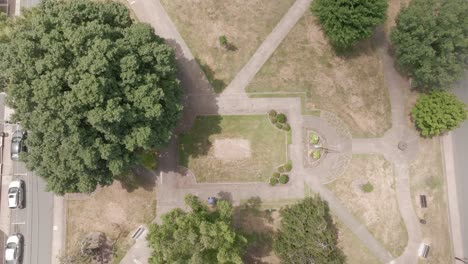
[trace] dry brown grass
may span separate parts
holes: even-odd
[[[448,205],[446,191],[446,180],[443,171],[443,167],[440,144],[438,138],[432,139],[419,139],[419,154],[416,160],[410,165],[410,177],[411,191],[413,195],[413,200],[417,215],[428,222],[424,225],[421,225],[423,236],[423,241],[427,243],[431,246],[430,252],[428,258],[422,262],[435,264],[444,263],[449,263],[453,260],[451,242],[451,238],[449,234],[448,209]],[[419,195],[426,195],[428,207],[423,210],[420,206]]]
[[[327,186],[343,204],[354,215],[364,224],[373,235],[392,255],[397,256],[401,255],[407,243],[407,232],[399,212],[394,185],[394,175],[392,166],[382,155],[354,155],[348,169],[343,176]],[[369,193],[364,193],[361,188],[361,185],[367,182],[373,184],[373,191]]]
[[[113,240],[117,240],[115,246],[113,263],[118,263],[133,243],[129,236],[130,232],[139,227],[139,225],[149,223],[154,219],[156,210],[156,197],[155,190],[150,188],[146,190],[142,187],[129,192],[124,188],[120,182],[116,181],[111,186],[100,188],[96,193],[85,200],[71,200],[67,201],[67,222],[66,247],[68,252],[76,251],[80,240],[86,232],[97,231],[105,233],[107,237]]]
[[[198,60],[217,92],[222,91],[245,64],[261,43],[277,24],[292,4],[294,0],[251,0],[247,1],[237,0],[162,0],[161,2],[194,55]],[[219,39],[222,34],[226,36],[229,42],[233,47],[232,51],[220,46]]]
[[[374,255],[370,251],[354,233],[343,224],[335,217],[334,220],[335,224],[338,229],[338,235],[339,237],[338,242],[338,246],[343,252],[346,256],[346,264],[376,264],[380,263],[379,259]]]
[[[339,56],[333,51],[320,29],[314,16],[307,12],[304,16],[292,30],[269,60],[263,67],[248,88],[248,92],[257,93],[281,92],[285,93],[298,92],[306,93],[306,106],[307,110],[322,109],[336,113],[349,127],[354,137],[371,137],[380,136],[391,127],[390,110],[390,104],[387,90],[384,84],[382,66],[374,45],[371,41],[365,41],[355,48],[356,52],[347,55]]]

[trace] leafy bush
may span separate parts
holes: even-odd
[[[435,136],[450,130],[459,126],[461,122],[467,119],[467,113],[466,106],[463,102],[459,101],[455,95],[444,91],[435,91],[428,94],[421,95],[417,101],[411,112],[412,116],[417,128],[420,130],[422,136]]]
[[[283,165],[281,166],[280,167],[279,165],[278,170],[280,173],[285,172],[285,169]]]
[[[277,122],[277,117],[275,116],[273,117],[269,117],[270,121],[272,124],[276,124]]]
[[[323,30],[327,36],[331,44],[338,50],[344,50],[349,48],[361,40],[371,36],[375,27],[385,21],[387,6],[388,8],[387,0],[314,0],[311,6],[311,10],[317,17]]]
[[[277,115],[277,121],[281,123],[285,123],[286,121],[286,116],[283,114],[281,113]]]
[[[291,128],[289,124],[288,123],[284,123],[282,127],[282,129],[286,131],[290,131]]]
[[[319,150],[314,150],[312,153],[312,158],[316,160],[320,159],[321,155],[321,151]]]
[[[311,133],[309,137],[310,137],[310,143],[315,144],[319,143],[319,139],[318,135],[317,135],[313,133]]]
[[[227,47],[228,43],[228,40],[226,36],[224,35],[223,35],[219,37],[219,42],[221,46]]]
[[[392,29],[391,38],[394,47],[396,59],[400,67],[412,76],[413,86],[425,88],[442,88],[447,87],[463,75],[464,68],[468,67],[468,47],[467,43],[468,33],[467,27],[468,21],[468,5],[466,0],[412,0],[407,7],[402,9],[396,19],[396,26]]]
[[[273,178],[279,178],[280,177],[280,173],[278,172],[274,172],[272,175]]]
[[[283,127],[282,123],[276,123],[275,125],[278,129],[282,129],[282,125]]]
[[[374,189],[372,184],[368,182],[362,186],[362,189],[365,193],[369,193],[373,191],[373,189]]]
[[[274,185],[278,184],[278,179],[276,178],[270,178],[269,180],[269,184],[272,186],[276,186]]]
[[[279,183],[284,184],[286,184],[289,180],[289,176],[286,174],[282,174],[279,179]]]
[[[286,163],[283,167],[286,172],[290,172],[292,169],[292,164],[290,160],[288,163]]]
[[[270,117],[276,117],[277,116],[277,112],[274,110],[270,110],[268,113]]]

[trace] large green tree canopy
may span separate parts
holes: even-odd
[[[317,17],[323,30],[327,36],[331,44],[336,48],[340,50],[347,49],[351,47],[361,40],[371,36],[375,27],[384,22],[388,5],[387,0],[314,0],[311,6],[311,10]]]
[[[409,5],[401,10],[396,20],[396,25],[391,34],[391,39],[394,46],[395,53],[398,64],[413,77],[414,86],[425,88],[439,88],[448,87],[463,74],[463,69],[468,66],[468,1],[464,0],[412,0]]]
[[[126,7],[120,3],[82,0],[57,1],[45,0],[39,7],[25,13],[24,17],[16,20],[9,34],[9,41],[0,47],[0,72],[7,81],[8,102],[15,110],[15,117],[29,132],[27,140],[28,153],[23,157],[29,168],[47,180],[49,189],[60,194],[67,192],[89,192],[94,190],[98,184],[110,184],[114,177],[125,172],[136,161],[136,150],[160,146],[168,142],[181,111],[179,82],[176,78],[175,52],[157,36],[149,25],[133,22]]]
[[[467,119],[467,109],[465,104],[454,95],[445,91],[434,91],[428,94],[424,94],[419,97],[411,113],[414,121],[422,136],[436,136],[459,126],[464,121]]]
[[[162,225],[151,225],[147,238],[150,246],[153,250],[149,263],[153,264],[168,263],[194,264],[203,263],[243,263],[241,257],[243,256],[247,242],[246,238],[236,232],[232,227],[232,218],[233,210],[232,206],[229,202],[222,200],[218,201],[216,210],[210,210],[203,204],[199,200],[196,196],[188,195],[185,199],[186,204],[191,208],[191,212],[185,212],[180,209],[176,209],[167,214],[162,216]]]
[[[281,211],[281,226],[273,245],[274,252],[280,257],[282,263],[312,263],[335,264],[341,264],[345,263],[345,257],[343,253],[337,246],[338,235],[329,211],[327,203],[318,197],[309,197],[298,203]]]

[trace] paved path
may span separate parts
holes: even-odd
[[[322,180],[331,169],[326,163],[314,168],[304,167],[304,128],[311,122],[317,122],[313,127],[326,129],[335,128],[337,134],[346,135],[346,129],[343,131],[330,121],[323,118],[313,118],[302,116],[300,98],[248,98],[244,89],[308,8],[311,0],[297,0],[251,58],[221,95],[216,95],[187,46],[158,0],[136,0],[131,2],[131,8],[140,21],[150,23],[155,29],[156,34],[166,38],[168,44],[175,48],[180,71],[179,76],[182,87],[185,91],[183,120],[176,130],[176,134],[191,128],[195,115],[210,114],[264,114],[270,109],[275,109],[286,113],[292,128],[292,143],[288,149],[289,157],[293,162],[294,166],[290,183],[285,186],[270,187],[265,183],[202,184],[196,183],[194,176],[188,171],[178,166],[177,153],[177,136],[173,137],[167,149],[161,152],[158,185],[158,197],[157,222],[161,215],[176,207],[184,208],[183,197],[188,193],[193,193],[204,199],[210,196],[216,195],[232,200],[235,205],[256,195],[265,201],[284,199],[300,199],[304,197],[305,183],[315,192],[320,194],[329,204],[335,215],[384,263],[391,262],[394,257],[381,245],[357,219],[344,208],[332,193],[322,185]],[[383,35],[379,35],[380,51],[384,65],[385,79],[389,91],[392,108],[392,128],[380,139],[353,139],[343,136],[337,136],[335,146],[354,153],[382,153],[395,167],[396,188],[397,198],[401,214],[408,231],[409,241],[404,253],[394,262],[407,264],[417,262],[417,247],[421,239],[420,229],[413,208],[409,186],[408,163],[417,153],[417,141],[412,130],[407,130],[403,87],[408,85],[393,67],[393,59],[386,53],[387,45]],[[121,263],[145,263],[148,252],[144,241],[139,240]],[[396,144],[401,141],[408,142],[408,148],[404,151],[399,151]]]

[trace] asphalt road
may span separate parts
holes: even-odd
[[[468,190],[468,122],[464,122],[458,129],[454,130],[452,134],[454,151],[455,170],[457,187],[458,201],[461,221],[461,225],[463,244],[463,251],[468,254],[468,194],[467,188]],[[468,105],[468,72],[467,72],[464,79],[457,84],[453,91],[456,95]],[[467,255],[462,257],[468,257]]]
[[[5,166],[11,170],[3,172],[13,176],[13,179],[22,179],[25,183],[25,209],[10,210],[10,234],[17,233],[23,234],[24,238],[24,251],[23,264],[46,264],[51,262],[51,253],[53,226],[53,194],[45,191],[45,182],[33,173],[27,170],[22,162],[13,162],[7,154],[3,159]],[[5,137],[4,143],[6,150],[9,150],[12,132],[17,129],[16,125],[6,124],[3,131],[8,131],[9,136]],[[4,104],[3,95],[0,95],[0,113],[4,113]],[[3,121],[3,115],[0,115],[0,121]]]

